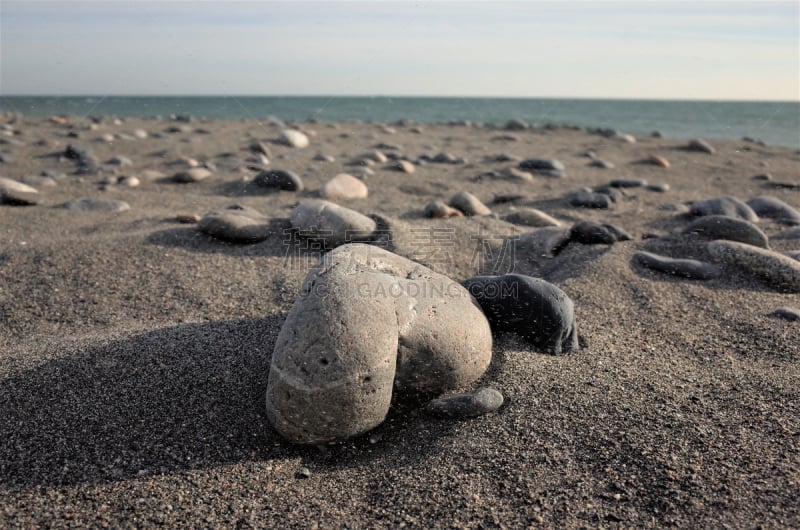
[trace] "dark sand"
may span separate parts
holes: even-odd
[[[647,138],[630,145],[578,130],[514,130],[517,141],[497,140],[508,132],[476,127],[426,125],[420,134],[400,125],[393,134],[374,124],[301,124],[317,133],[306,150],[273,145],[271,167],[294,170],[305,180],[306,192],[260,193],[245,181],[256,172],[217,169],[207,181],[187,185],[145,180],[138,188],[98,187],[105,175],[76,177],[73,164],[51,156],[73,141],[92,147],[102,162],[117,154],[134,161],[120,176],[157,168],[168,176],[187,166],[170,164],[183,155],[218,164],[226,151],[243,160],[252,141],[276,139],[281,129],[256,122],[191,122],[192,131],[138,140],[95,141],[102,133],[163,132],[171,123],[149,120],[107,121],[88,131],[89,120],[73,118],[65,125],[25,118],[13,124],[22,134],[0,147],[12,160],[0,165],[0,176],[20,180],[46,169],[68,173],[55,187],[43,187],[40,206],[0,208],[0,527],[272,527],[367,528],[683,527],[784,528],[800,526],[800,324],[767,316],[780,306],[800,307],[800,295],[783,293],[733,270],[712,281],[683,280],[644,270],[630,261],[646,233],[679,232],[689,221],[660,206],[732,194],[742,199],[768,194],[800,208],[800,190],[766,188],[751,176],[769,171],[776,181],[799,182],[800,156],[795,150],[737,141],[714,141],[715,155],[682,150],[687,141]],[[410,158],[446,151],[469,160],[466,164],[427,164],[409,176],[375,165],[367,199],[341,204],[379,217],[392,235],[391,251],[432,265],[458,281],[481,271],[473,258],[477,233],[508,237],[531,229],[492,218],[422,219],[425,203],[465,190],[474,193],[502,217],[513,205],[538,207],[569,225],[580,218],[615,223],[635,237],[612,246],[572,244],[555,259],[545,260],[517,248],[514,270],[555,282],[573,299],[584,348],[559,358],[537,353],[513,336],[495,337],[493,365],[481,382],[501,390],[508,402],[499,412],[469,421],[438,420],[413,409],[394,411],[383,425],[359,439],[324,448],[290,446],[266,422],[263,401],[274,340],[316,253],[303,251],[288,261],[285,230],[292,205],[315,194],[321,185],[380,142],[399,143]],[[237,202],[270,216],[274,235],[252,246],[225,244],[173,220],[178,213],[202,214]],[[564,194],[614,178],[642,178],[672,186],[666,194],[632,188],[612,211],[570,208]],[[559,158],[568,168],[564,179],[537,177],[531,182],[474,177],[517,164],[483,160],[498,153]],[[454,245],[444,261],[425,256],[415,228],[450,227]],[[79,197],[123,199],[132,209],[119,213],[75,213],[54,206]],[[636,163],[652,153],[668,158],[671,169]],[[589,148],[616,168],[587,168]],[[800,239],[771,241],[775,251],[799,250]],[[491,204],[494,195],[522,194],[515,203]],[[784,228],[766,219],[758,224],[770,236]],[[336,162],[313,161],[317,152],[335,156]],[[311,472],[307,479],[296,476],[303,466]]]

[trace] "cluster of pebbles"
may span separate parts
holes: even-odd
[[[151,169],[136,175],[122,174],[133,162],[122,155],[102,161],[86,146],[70,142],[57,156],[74,164],[74,176],[103,176],[102,186],[138,187],[141,182],[154,181],[190,186],[211,178],[220,165],[257,171],[245,184],[263,193],[295,193],[299,198],[287,221],[298,237],[317,242],[330,252],[308,273],[278,337],[273,354],[266,397],[268,418],[279,433],[292,442],[318,445],[358,436],[382,423],[397,396],[423,396],[427,399],[468,387],[483,377],[492,357],[492,333],[509,332],[522,337],[535,352],[561,355],[579,348],[574,302],[557,286],[542,279],[518,274],[474,277],[458,282],[415,261],[373,245],[381,219],[349,207],[370,195],[366,182],[377,167],[409,175],[428,164],[466,165],[469,160],[446,152],[412,158],[401,154],[403,147],[391,142],[376,143],[374,151],[351,161],[351,172],[336,174],[309,198],[302,178],[292,170],[270,167],[274,158],[270,145],[257,140],[245,148],[251,155],[243,164],[229,156],[217,163],[182,158],[171,176]],[[780,293],[800,293],[800,253],[771,251],[771,240],[800,239],[800,211],[774,197],[764,195],[744,200],[730,196],[693,201],[678,215],[686,224],[676,233],[646,237],[632,256],[631,266],[644,274],[709,282],[731,274],[752,277]],[[523,206],[505,214],[503,220],[528,230],[518,236],[518,244],[538,259],[554,259],[569,245],[611,245],[636,238],[616,223],[578,220],[569,225],[541,209]],[[201,216],[181,216],[177,221],[196,224],[196,230],[222,242],[253,245],[272,236],[272,216],[248,206],[236,204]],[[613,210],[634,190],[657,194],[670,191],[668,183],[649,183],[642,179],[614,179],[603,185],[577,189],[561,199],[574,210]],[[504,399],[497,389],[482,387],[471,392],[433,399],[426,408],[431,414],[447,417],[471,417],[500,409]],[[566,178],[566,165],[555,158],[500,155],[493,160],[516,163],[516,167],[482,173],[478,178],[528,182]],[[419,213],[422,218],[500,217],[478,197],[465,190],[426,204]],[[0,203],[12,206],[42,205],[42,194],[31,184],[0,176]],[[73,211],[122,212],[131,209],[125,201],[80,196],[57,206]],[[296,150],[308,149],[314,136],[286,127],[272,143]],[[757,226],[761,218],[788,227],[769,237]],[[713,155],[715,148],[698,138],[683,149]],[[589,152],[589,167],[611,170],[615,165]],[[778,308],[774,315],[787,320],[800,320],[798,308]],[[663,156],[653,155],[640,162],[668,169],[672,164]],[[602,136],[625,143],[636,142],[630,134],[601,131]],[[180,134],[192,129],[185,123],[176,123],[160,134]],[[56,185],[56,177],[43,173],[37,181],[43,186]],[[312,159],[323,164],[335,160],[331,155],[317,154]],[[495,136],[496,141],[515,142],[513,132]],[[525,130],[522,123],[509,122],[505,131]],[[142,139],[152,135],[139,129],[131,137]]]

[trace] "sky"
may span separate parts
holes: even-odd
[[[347,95],[612,98],[800,101],[800,3],[755,0],[728,2],[697,0],[691,2],[644,0],[632,2],[587,1],[463,2],[453,1],[267,2],[113,1],[0,1],[0,95]]]

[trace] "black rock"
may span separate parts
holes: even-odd
[[[477,417],[495,411],[501,407],[504,401],[503,395],[498,391],[492,388],[484,387],[466,393],[449,396],[433,400],[427,404],[426,410],[430,414],[438,417],[460,419]]]
[[[70,143],[67,146],[63,154],[64,157],[71,160],[80,161],[85,160],[96,159],[96,158],[93,152],[90,148],[77,144]]]
[[[587,245],[604,244],[611,245],[617,241],[617,237],[606,226],[590,221],[578,221],[572,227],[570,233],[570,240],[578,243]]]
[[[646,180],[640,179],[616,179],[609,182],[609,187],[622,188],[628,188],[643,187],[648,184]]]
[[[523,160],[519,163],[518,167],[522,169],[531,170],[552,170],[562,172],[565,170],[564,165],[559,161],[555,159],[537,158],[531,158]]]
[[[463,281],[462,285],[475,297],[488,319],[493,330],[513,332],[523,337],[537,349],[552,354],[559,354],[569,352],[578,348],[578,341],[573,302],[563,291],[556,286],[540,279],[518,274],[510,274],[502,276],[476,276]]]
[[[256,175],[253,181],[257,186],[268,188],[290,191],[302,191],[304,188],[303,183],[299,176],[290,171],[286,170],[274,169],[276,170],[266,170],[262,171]]]
[[[719,215],[712,215],[702,217],[694,221],[681,232],[694,235],[705,240],[714,240],[721,239],[740,242],[763,248],[768,248],[768,237],[755,225],[745,220]]]

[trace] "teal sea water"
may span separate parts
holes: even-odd
[[[726,139],[739,139],[746,136],[774,145],[800,147],[800,102],[752,102],[629,100],[395,97],[285,97],[233,96],[191,97],[54,97],[0,96],[0,110],[18,112],[33,116],[60,114],[84,116],[113,115],[120,117],[186,115],[216,119],[262,119],[268,116],[297,121],[314,118],[326,122],[355,120],[385,122],[408,119],[424,123],[444,123],[456,120],[501,124],[515,117],[541,125],[552,124],[615,129],[636,135],[646,135],[657,129],[666,137],[684,139],[695,137]]]

